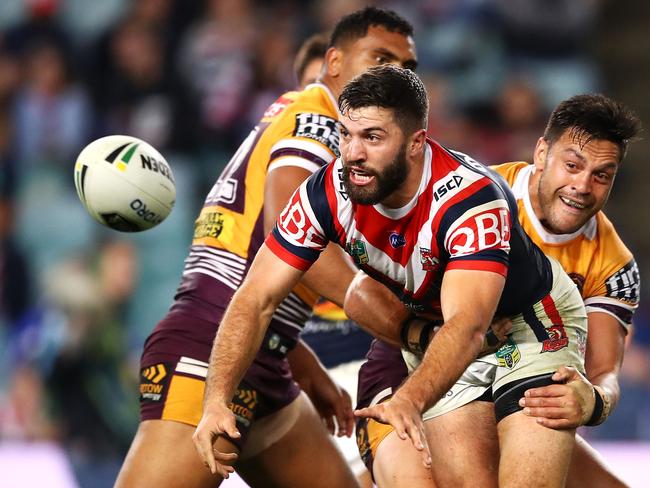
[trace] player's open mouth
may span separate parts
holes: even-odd
[[[370,175],[363,171],[357,168],[350,168],[350,181],[354,184],[358,186],[364,186],[368,184],[374,180],[374,176]]]
[[[570,207],[577,210],[584,210],[587,206],[586,204],[573,200],[563,196],[559,196],[560,200],[565,204]]]

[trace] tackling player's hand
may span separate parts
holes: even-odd
[[[315,381],[311,381],[308,388],[303,388],[326,425],[329,432],[333,435],[350,437],[353,433],[354,429],[354,417],[352,409],[352,402],[350,397],[346,390],[340,387],[325,371],[321,378]]]
[[[499,318],[495,317],[486,334],[483,347],[479,353],[478,357],[494,353],[505,343],[512,328],[512,321],[507,317]]]
[[[405,440],[409,438],[417,450],[421,452],[424,466],[430,469],[431,465],[431,456],[422,419],[422,415],[415,405],[408,398],[404,398],[397,392],[392,398],[384,402],[363,409],[355,410],[354,414],[359,417],[372,418],[379,422],[391,425],[400,439]]]
[[[202,461],[210,470],[212,474],[218,474],[226,480],[234,470],[232,465],[237,458],[237,454],[217,451],[213,446],[219,436],[226,434],[233,439],[241,437],[236,427],[235,417],[232,411],[224,404],[213,404],[209,408],[205,407],[202,417],[193,435],[192,439]]]
[[[551,379],[562,383],[527,390],[519,402],[520,406],[524,407],[524,413],[530,416],[537,417],[537,422],[542,425],[554,429],[572,429],[586,424],[592,415],[595,404],[595,394],[592,384],[578,371],[572,367],[564,366],[555,372]]]

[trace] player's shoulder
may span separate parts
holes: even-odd
[[[595,238],[598,242],[598,247],[603,255],[612,260],[616,259],[626,262],[630,261],[633,257],[631,252],[620,237],[613,224],[607,217],[603,211],[599,211],[594,217],[596,221],[596,233]]]
[[[315,83],[298,92],[288,92],[284,94],[273,104],[267,109],[260,123],[269,125],[265,131],[265,136],[273,141],[294,140],[302,141],[308,146],[304,147],[299,143],[300,149],[308,149],[313,142],[327,151],[327,155],[321,155],[328,163],[333,155],[338,155],[339,137],[337,122],[337,111],[334,97],[325,85]],[[320,155],[320,151],[314,147],[314,151]]]
[[[528,162],[519,162],[508,162],[496,165],[490,166],[490,170],[491,169],[501,176],[511,185],[513,184],[518,175],[522,170],[531,166]]]
[[[319,83],[315,83],[307,86],[303,91],[290,91],[283,94],[272,104],[267,109],[264,113],[261,122],[264,123],[274,123],[294,117],[298,113],[312,113],[328,117],[332,119],[336,120],[337,116],[336,102],[334,97],[325,85]]]

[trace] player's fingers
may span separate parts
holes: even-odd
[[[355,416],[367,418],[372,418],[381,423],[385,424],[389,423],[384,414],[383,413],[383,405],[381,404],[354,410],[354,414]]]
[[[428,469],[431,465],[431,455],[423,425],[420,421],[413,419],[405,419],[404,425],[409,438],[416,449],[421,452],[421,456],[424,466]]]
[[[566,407],[553,407],[533,408],[527,407],[523,409],[524,414],[533,417],[543,418],[550,419],[564,419],[571,420],[575,416],[575,412],[574,412]]]
[[[524,396],[525,398],[542,397],[551,397],[562,396],[567,394],[567,386],[560,384],[552,385],[541,387],[529,389],[525,391]]]
[[[351,407],[348,405],[344,405],[342,409],[337,412],[337,421],[339,428],[338,434],[340,437],[345,436],[350,436],[353,430],[354,422],[354,416]]]
[[[512,320],[505,318],[503,319],[499,319],[494,322],[491,326],[492,329],[499,340],[504,340],[512,328]]]
[[[334,418],[331,416],[327,416],[323,418],[326,428],[331,435],[335,435],[335,427]]]
[[[578,371],[574,368],[569,366],[562,366],[553,374],[552,379],[555,381],[559,381],[566,382],[570,381],[576,377]]]
[[[225,479],[228,479],[230,474],[234,473],[234,467],[233,467],[229,465],[217,464],[218,470],[217,468],[217,473],[222,477]]]
[[[234,439],[242,437],[237,428],[235,418],[233,413],[232,415],[228,416],[219,427],[219,431],[226,433],[230,437]]]
[[[214,474],[218,474],[226,480],[233,471],[234,473],[234,467],[232,466],[238,457],[238,453],[220,451],[214,447],[211,447],[211,455],[213,463],[211,467],[211,472]]]
[[[555,371],[555,372],[552,376],[552,380],[555,381],[567,381],[570,376],[570,372],[568,371],[566,367],[562,367]]]
[[[415,448],[419,451],[424,451],[426,444],[426,439],[421,435],[421,431],[420,426],[415,423],[412,419],[406,418],[403,423],[404,423],[404,428],[408,437],[410,438]]]
[[[567,399],[563,396],[558,397],[555,396],[551,397],[524,397],[519,400],[519,405],[522,407],[561,407],[567,404]]]
[[[335,413],[338,426],[338,436],[340,437],[349,435],[351,426],[353,425],[354,420],[354,416],[352,412],[351,403],[349,396],[345,395],[343,397],[343,401],[337,403]]]
[[[569,429],[577,427],[578,425],[575,421],[571,421],[567,419],[550,419],[541,417],[536,419],[536,421],[538,424],[551,429],[561,430],[564,429]]]
[[[213,453],[212,434],[206,429],[197,428],[193,436],[194,445],[205,465],[209,468],[211,473],[214,474],[217,472],[217,468]]]
[[[425,468],[430,468],[432,463],[431,459],[431,455],[424,427],[421,423],[419,430],[421,441],[424,447],[423,454],[423,460]]]

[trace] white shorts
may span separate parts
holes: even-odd
[[[553,284],[551,292],[529,310],[512,318],[512,327],[509,339],[496,353],[480,357],[473,361],[446,395],[423,414],[423,419],[427,420],[445,414],[481,397],[490,387],[499,419],[499,401],[513,388],[524,386],[528,380],[531,387],[537,386],[534,382],[542,375],[550,375],[562,366],[572,366],[583,373],[587,334],[587,316],[582,299],[576,286],[555,260],[550,258],[553,274]],[[410,372],[420,364],[421,357],[403,350],[403,355]]]

